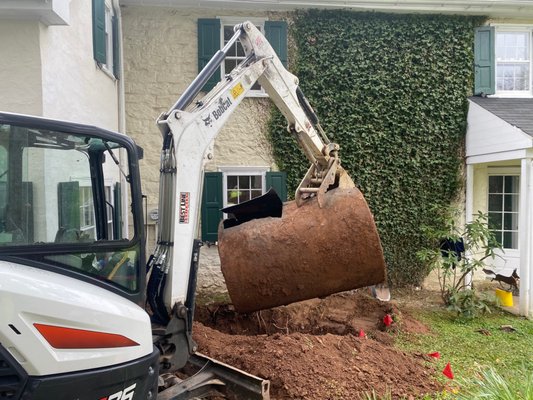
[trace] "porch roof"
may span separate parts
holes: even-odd
[[[533,98],[492,98],[475,96],[469,99],[485,109],[513,126],[518,128],[529,135],[533,137]]]
[[[522,159],[533,155],[533,117],[532,113],[533,99],[489,98],[471,97],[469,104],[468,121],[466,139],[466,160],[467,164],[498,162]]]

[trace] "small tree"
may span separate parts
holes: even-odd
[[[487,226],[488,215],[479,212],[471,222],[466,223],[462,229],[457,225],[454,213],[449,212],[442,229],[424,229],[429,240],[434,246],[417,252],[418,258],[428,264],[430,270],[437,269],[441,295],[444,304],[450,309],[465,317],[472,318],[480,311],[490,311],[487,305],[483,302],[475,291],[473,285],[469,284],[466,278],[472,275],[478,270],[486,266],[485,261],[489,258],[495,258],[495,249],[501,249],[501,245]]]

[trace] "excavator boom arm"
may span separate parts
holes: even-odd
[[[148,298],[153,300],[152,308],[170,310],[174,304],[184,302],[189,291],[187,277],[191,268],[193,241],[197,235],[204,165],[208,160],[213,141],[228,119],[255,83],[259,82],[274,103],[288,120],[288,131],[294,134],[304,153],[311,163],[311,168],[296,193],[297,200],[303,201],[302,197],[325,192],[342,170],[337,157],[338,146],[329,142],[317,132],[318,119],[300,91],[297,77],[287,71],[264,35],[250,21],[236,26],[234,36],[212,59],[171,108],[159,117],[158,124],[164,140],[161,156],[161,176],[159,202],[159,233],[157,246],[149,265],[159,272],[161,283],[155,286],[157,294],[148,293]],[[209,78],[223,60],[228,50],[239,39],[246,53],[246,59],[201,99],[194,101]],[[343,174],[349,182],[348,186],[354,186],[347,175]]]

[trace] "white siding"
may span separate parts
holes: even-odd
[[[470,101],[470,106],[468,114],[468,130],[466,138],[466,152],[467,162],[473,162],[469,158],[476,158],[476,162],[484,162],[517,158],[517,153],[508,156],[504,153],[513,152],[530,148],[533,144],[532,137],[478,105]],[[483,159],[485,156],[491,158]],[[494,155],[499,153],[499,157]]]

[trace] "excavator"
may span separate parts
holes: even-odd
[[[128,136],[92,126],[13,113],[0,113],[0,399],[49,400],[168,400],[199,398],[209,393],[229,391],[238,399],[269,399],[269,382],[199,353],[192,334],[198,264],[202,242],[198,239],[198,223],[205,164],[211,156],[213,140],[250,89],[257,81],[288,121],[287,133],[294,136],[311,165],[296,191],[293,201],[282,203],[274,191],[223,210],[227,218],[220,223],[218,243],[222,270],[235,309],[246,313],[347,290],[380,284],[386,280],[383,254],[373,217],[362,195],[341,165],[338,144],[329,141],[314,111],[298,86],[298,78],[287,71],[260,30],[248,21],[236,26],[234,36],[219,50],[171,108],[156,120],[162,136],[157,247],[147,262],[139,165],[143,151]],[[204,96],[202,88],[238,41],[247,57]],[[179,372],[186,368],[192,371],[186,376]]]

